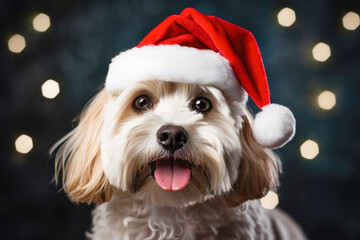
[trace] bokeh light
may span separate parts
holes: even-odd
[[[16,139],[15,144],[16,151],[20,152],[18,153],[27,154],[33,147],[33,143],[32,138],[27,135],[23,134]]]
[[[290,27],[296,20],[296,16],[295,11],[287,7],[285,7],[278,13],[277,18],[280,25],[286,27]]]
[[[45,32],[50,26],[50,20],[49,16],[43,13],[39,13],[33,20],[33,28],[37,31],[41,32]]]
[[[274,192],[273,191],[269,191],[267,194],[267,195],[260,199],[262,207],[266,209],[273,209],[277,206],[279,202],[278,195]]]
[[[314,59],[321,62],[325,62],[331,55],[331,51],[329,45],[325,43],[321,42],[317,44],[316,44],[312,50],[312,52]]]
[[[42,95],[46,98],[52,99],[56,97],[59,94],[60,90],[59,84],[55,81],[51,79],[45,81],[41,87]]]
[[[311,140],[307,140],[301,145],[300,150],[301,154],[303,158],[310,160],[314,159],[319,153],[319,149],[318,145],[315,141]]]
[[[354,12],[348,12],[343,18],[342,20],[344,28],[348,30],[354,30],[358,28],[360,24],[360,18],[358,14]]]
[[[318,97],[318,103],[319,107],[326,110],[330,110],[331,109],[335,106],[336,102],[336,98],[335,94],[330,91],[323,91]]]
[[[18,34],[14,34],[8,41],[8,47],[11,52],[18,53],[22,52],[25,47],[26,47],[26,43],[25,39],[22,35]]]

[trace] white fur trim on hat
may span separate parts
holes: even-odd
[[[105,85],[105,89],[110,93],[115,93],[137,82],[152,80],[157,80],[179,82],[191,83],[214,86],[223,91],[230,98],[238,102],[246,103],[248,96],[244,89],[240,85],[228,60],[219,54],[211,50],[200,50],[195,48],[176,45],[148,45],[150,46],[136,47],[121,53],[112,59],[108,72]]]
[[[262,111],[256,114],[253,127],[253,135],[256,141],[261,145],[265,147],[273,149],[281,147],[291,140],[295,134],[295,119],[291,111],[287,108],[281,105],[275,104],[271,104],[262,108]]]

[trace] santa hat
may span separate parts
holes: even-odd
[[[270,104],[270,97],[267,79],[260,52],[255,38],[249,31],[216,17],[205,15],[192,8],[187,8],[179,15],[174,15],[167,18],[151,31],[136,47],[121,53],[113,59],[109,67],[105,88],[109,93],[114,93],[136,82],[151,80],[156,80],[202,84],[214,86],[223,91],[229,98],[246,105],[248,95],[262,111],[257,114],[254,121],[253,134],[257,142],[264,147],[277,148],[282,146],[292,139],[295,133],[295,118],[289,109],[283,106],[275,104]]]

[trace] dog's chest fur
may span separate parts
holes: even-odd
[[[271,221],[268,216],[268,212],[261,207],[258,201],[250,201],[236,208],[227,208],[221,201],[216,199],[184,208],[165,207],[161,207],[148,203],[133,199],[130,195],[126,194],[126,196],[115,195],[110,202],[98,206],[93,212],[93,224],[92,233],[88,234],[89,238],[97,240],[104,239],[110,240],[121,239],[185,239],[189,240],[194,239],[256,239],[267,239],[269,240],[274,239],[274,233],[272,232]]]

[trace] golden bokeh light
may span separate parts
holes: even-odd
[[[343,18],[342,20],[344,28],[348,30],[354,30],[358,28],[360,24],[360,18],[358,14],[354,12],[348,12]]]
[[[279,202],[278,195],[274,192],[273,191],[269,191],[267,194],[267,195],[260,199],[262,207],[266,209],[273,209],[277,206]]]
[[[39,13],[33,20],[33,28],[37,31],[41,32],[45,32],[50,26],[51,25],[49,16],[43,13]]]
[[[45,81],[41,87],[42,95],[46,98],[52,99],[56,97],[59,94],[60,90],[59,84],[55,81],[51,79]]]
[[[280,25],[286,27],[290,27],[296,20],[296,16],[295,11],[287,7],[285,7],[278,13],[277,18]]]
[[[15,144],[16,151],[20,152],[18,153],[27,154],[33,147],[33,143],[32,138],[27,135],[23,134],[16,139]]]
[[[335,94],[330,91],[323,91],[318,97],[318,103],[319,107],[323,109],[328,110],[332,109],[336,104],[336,98]]]
[[[321,42],[317,44],[316,44],[312,50],[313,58],[318,61],[323,62],[325,62],[331,55],[331,51],[329,45],[325,43]]]
[[[8,41],[8,47],[11,52],[18,53],[22,52],[26,46],[26,42],[24,37],[23,36],[19,34],[14,34]]]
[[[319,153],[319,149],[318,145],[315,141],[311,140],[307,140],[301,145],[300,150],[302,157],[306,159],[311,160],[315,158]]]

